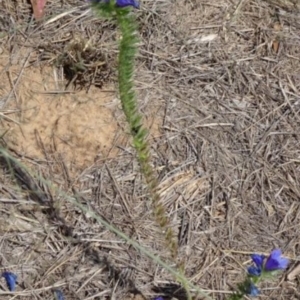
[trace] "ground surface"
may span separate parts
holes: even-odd
[[[150,132],[152,159],[159,181],[159,192],[179,241],[179,259],[185,262],[186,274],[191,281],[205,290],[215,299],[224,299],[243,277],[250,253],[257,252],[267,253],[275,247],[280,247],[291,260],[290,271],[296,266],[299,259],[300,217],[299,190],[300,160],[299,134],[300,124],[300,8],[297,1],[279,0],[210,1],[154,0],[141,3],[141,10],[135,11],[139,24],[140,48],[137,59],[136,84],[140,108]],[[96,18],[86,5],[79,1],[48,1],[45,20],[38,24],[31,20],[30,5],[22,1],[0,1],[0,87],[2,144],[9,148],[13,156],[35,174],[35,179],[19,171],[14,178],[4,162],[1,170],[0,201],[1,270],[8,269],[18,274],[19,282],[16,295],[10,296],[2,279],[0,283],[0,299],[53,299],[53,288],[60,288],[68,299],[142,299],[141,293],[147,300],[160,293],[167,299],[185,299],[169,273],[67,201],[75,198],[164,260],[169,260],[162,236],[152,216],[151,207],[120,106],[116,88],[116,65],[118,32],[113,24]],[[284,275],[276,282],[263,286],[262,299],[299,299],[298,277],[289,280]],[[80,62],[78,54],[83,54],[85,73],[79,78],[74,78],[70,64]]]

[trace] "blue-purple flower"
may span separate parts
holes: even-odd
[[[282,253],[280,249],[276,249],[272,251],[265,264],[264,268],[266,271],[283,270],[287,268],[289,263],[289,260],[285,258],[282,257]]]
[[[65,300],[65,298],[62,292],[63,291],[56,289],[58,290],[54,290],[54,294],[56,298],[56,300]]]
[[[251,256],[251,257],[257,268],[262,268],[263,266],[263,264],[265,257],[264,255],[254,254],[252,255]]]
[[[123,7],[132,6],[136,8],[139,8],[139,4],[138,0],[115,0],[116,6],[119,7]],[[108,3],[111,1],[109,0],[91,0],[92,2],[97,3]]]
[[[11,272],[6,271],[2,273],[2,277],[4,277],[8,288],[10,292],[11,291],[15,291],[16,287],[17,279],[17,275]]]
[[[116,3],[117,6],[120,7],[132,6],[136,8],[139,8],[139,2],[136,0],[117,0]]]
[[[251,256],[253,263],[254,261],[255,266],[250,266],[248,269],[248,273],[253,276],[260,276],[263,268],[263,264],[265,257],[264,255],[254,254],[252,255]]]
[[[282,257],[282,253],[280,249],[276,249],[272,251],[270,255],[265,262],[265,258],[267,258],[263,255],[255,254],[251,255],[252,261],[254,262],[255,266],[249,266],[248,271],[249,275],[254,276],[260,276],[263,270],[264,271],[269,272],[278,270],[282,270],[286,269],[289,263],[288,259]]]
[[[254,276],[260,276],[262,271],[262,269],[255,266],[249,266],[247,270],[249,275]]]
[[[260,291],[259,290],[254,284],[253,282],[250,282],[246,289],[246,293],[251,296],[255,297],[259,295]]]
[[[153,299],[155,300],[164,300],[164,298],[160,296],[155,298]]]

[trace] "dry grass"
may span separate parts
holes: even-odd
[[[140,109],[145,115],[147,124],[153,125],[150,138],[153,154],[153,162],[158,174],[162,199],[179,239],[179,254],[186,266],[186,274],[191,281],[206,290],[216,299],[223,299],[243,276],[243,269],[248,262],[248,254],[254,252],[267,252],[279,246],[292,261],[291,268],[297,263],[299,255],[300,188],[298,183],[300,155],[299,139],[300,117],[300,20],[298,2],[284,0],[216,1],[163,0],[142,2],[142,10],[137,12],[140,28],[141,44],[138,58],[136,83],[140,101]],[[44,149],[44,159],[37,159],[15,149],[14,156],[53,183],[53,189],[42,186],[39,194],[27,193],[26,189],[38,188],[42,184],[28,185],[29,177],[22,173],[14,180],[3,162],[0,205],[1,270],[8,269],[18,274],[19,284],[16,298],[10,295],[1,280],[1,299],[53,299],[52,291],[56,286],[63,290],[67,299],[124,299],[129,293],[139,291],[149,300],[156,293],[182,300],[186,299],[167,272],[66,201],[64,193],[76,198],[145,247],[168,261],[168,256],[151,213],[151,209],[135,157],[127,137],[120,138],[120,133],[110,147],[119,149],[115,155],[102,157],[84,169],[69,173],[64,159],[56,160]],[[1,117],[16,120],[17,109],[12,110],[9,103],[18,103],[19,89],[27,69],[51,67],[55,70],[62,68],[61,58],[66,56],[68,61],[82,62],[72,51],[81,52],[78,45],[90,45],[92,50],[83,62],[85,68],[78,78],[67,78],[86,90],[92,85],[105,86],[114,80],[118,37],[114,25],[96,18],[81,1],[48,1],[46,21],[36,24],[31,20],[30,6],[22,0],[0,2],[0,42],[2,62],[1,78],[8,78],[9,92],[0,82]],[[262,299],[297,299],[297,281],[287,282],[283,276],[279,281],[264,287]],[[113,114],[122,133],[126,127],[122,113],[118,106],[113,106]],[[60,85],[57,92],[62,96],[66,85]],[[64,194],[58,192],[54,187],[60,188]]]

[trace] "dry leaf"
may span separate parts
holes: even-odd
[[[44,10],[46,3],[47,0],[31,0],[31,2],[35,19],[38,20],[40,20],[44,15]]]
[[[300,272],[300,264],[299,264],[287,275],[287,279],[290,281],[294,280],[296,277]]]
[[[279,42],[276,40],[274,40],[272,44],[273,51],[276,53],[278,53],[279,46]]]
[[[280,43],[279,42],[277,38],[274,41],[273,39],[272,46],[272,47],[275,53],[278,53]],[[282,31],[282,27],[280,23],[279,22],[275,22],[277,23],[274,23],[273,27],[276,32]]]

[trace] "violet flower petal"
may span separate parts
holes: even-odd
[[[136,8],[139,8],[139,2],[136,0],[117,0],[116,3],[117,6],[120,7],[132,6]]]
[[[17,279],[17,275],[11,272],[10,272],[7,271],[2,273],[2,277],[4,277],[6,281],[7,286],[10,292],[11,291],[15,291],[16,287]]]
[[[252,261],[254,262],[257,267],[258,268],[262,268],[263,266],[263,262],[265,258],[265,256],[264,255],[256,254],[252,254],[251,257]]]
[[[289,263],[289,260],[285,258],[282,257],[282,253],[280,249],[276,249],[272,251],[266,262],[264,269],[267,271],[283,270],[286,269]]]
[[[262,269],[255,266],[249,266],[247,270],[249,275],[254,276],[260,276],[261,274]]]
[[[123,7],[132,6],[136,8],[139,8],[140,4],[139,4],[138,0],[115,0],[116,6],[121,7]],[[109,0],[88,0],[94,3],[108,3],[111,1]]]
[[[57,300],[65,300],[64,296],[62,292],[63,291],[56,289],[58,290],[54,290],[54,293]]]
[[[251,283],[248,288],[247,290],[247,294],[254,297],[258,296],[260,292],[258,288],[252,283]]]

